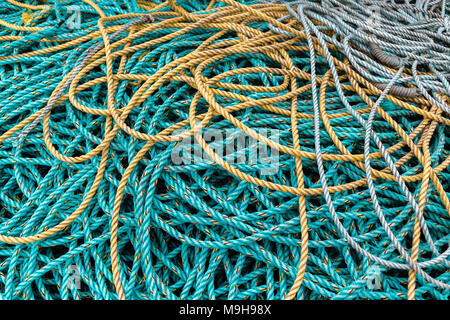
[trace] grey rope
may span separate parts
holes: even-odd
[[[315,27],[306,17],[302,10],[302,6],[298,5],[298,14],[293,13],[302,23],[305,29],[310,50],[313,104],[314,108],[316,156],[320,178],[326,201],[331,215],[334,222],[348,243],[356,250],[371,260],[386,266],[402,269],[414,268],[423,278],[437,286],[448,289],[450,286],[433,278],[422,270],[422,267],[430,265],[430,263],[443,263],[448,264],[447,258],[450,253],[450,249],[447,249],[444,253],[429,261],[419,263],[415,263],[396,239],[386,221],[379,205],[375,205],[376,212],[384,228],[393,244],[407,262],[408,264],[400,264],[377,257],[359,246],[347,232],[340,221],[336,213],[328,188],[321,156],[320,141],[319,109],[317,98],[317,91],[315,65],[315,54],[310,32],[310,27],[314,31],[325,53],[327,61],[330,65],[333,76],[339,95],[345,106],[356,119],[363,125],[366,130],[366,136],[372,137],[383,155],[401,188],[407,197],[410,204],[413,208],[421,222],[421,227],[428,231],[423,216],[410,192],[407,188],[389,156],[377,136],[371,129],[371,124],[364,121],[353,109],[348,103],[342,91],[334,64],[321,35]],[[373,107],[372,111],[376,109],[381,101],[395,81],[391,81]],[[433,243],[428,234],[427,241],[435,255],[437,253]],[[371,198],[376,199],[374,189],[372,184]],[[370,161],[366,166],[366,170],[370,170]],[[396,78],[400,75],[401,71],[397,73]]]
[[[422,213],[418,206],[416,201],[409,191],[389,155],[385,150],[384,147],[378,137],[372,131],[373,138],[376,143],[389,167],[401,189],[407,198],[409,203],[412,207],[419,218],[425,236],[430,247],[436,255],[438,255],[435,249],[433,240],[432,241]],[[366,123],[359,114],[355,112],[351,106],[347,102],[340,86],[338,77],[335,66],[333,62],[330,54],[320,34],[315,27],[306,17],[302,12],[304,20],[307,24],[304,31],[309,30],[308,25],[314,30],[326,54],[326,58],[330,66],[337,88],[337,90],[345,106],[364,128],[366,127]],[[287,7],[291,14],[298,17],[302,10],[302,6],[298,5],[298,14],[288,6]]]
[[[330,36],[323,32],[322,36],[327,42],[337,46],[341,51],[345,51],[355,69],[367,79],[374,83],[388,83],[394,74],[385,66],[398,67],[398,60],[406,57],[408,66],[417,60],[420,65],[432,67],[441,75],[422,74],[417,77],[403,76],[398,81],[405,88],[413,87],[418,89],[401,89],[395,86],[390,93],[404,95],[408,98],[424,91],[446,92],[448,86],[442,82],[442,78],[450,79],[450,36],[450,20],[431,10],[434,6],[432,2],[415,7],[411,5],[391,5],[384,2],[375,2],[348,0],[345,5],[335,0],[323,0],[322,5],[304,0],[303,1],[283,2],[287,4],[300,4],[305,6],[305,14],[323,24],[318,30],[333,31],[334,36]],[[377,17],[380,27],[375,27],[366,22],[372,16],[367,4],[385,6],[393,10],[383,10]],[[359,51],[348,45],[348,36],[353,38],[355,45],[364,51],[373,53],[382,64],[377,64]],[[443,102],[437,106],[445,112],[449,110]],[[288,35],[289,34],[269,26],[274,31]],[[422,85],[423,89],[418,88],[417,78]],[[411,12],[406,17],[403,12]],[[391,8],[396,8],[397,12]]]

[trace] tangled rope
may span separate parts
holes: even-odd
[[[371,40],[367,41],[371,52],[378,60],[391,67],[400,67],[398,73],[389,81],[389,85],[383,87],[384,91],[372,108],[367,124],[359,115],[352,110],[341,91],[340,96],[347,108],[364,127],[366,132],[364,146],[367,180],[371,198],[378,216],[387,234],[397,249],[413,268],[409,278],[408,298],[414,299],[415,279],[415,272],[419,271],[423,277],[437,285],[447,286],[440,284],[422,272],[393,234],[386,221],[378,201],[373,184],[370,165],[369,148],[372,135],[400,186],[403,192],[417,215],[413,243],[413,251],[414,259],[417,260],[417,252],[421,225],[428,243],[434,254],[439,255],[429,234],[426,223],[423,218],[422,210],[412,196],[389,156],[385,151],[384,147],[372,130],[371,124],[378,103],[382,101],[387,91],[411,98],[418,94],[409,92],[414,88],[392,87],[404,69],[403,62],[396,56],[391,56],[386,53]],[[337,9],[330,7],[330,2],[319,8],[310,2],[298,1],[297,13],[291,9],[292,2],[286,5],[289,12],[301,21],[308,36],[311,57],[314,57],[314,50],[310,35],[310,27],[318,37],[333,72],[335,83],[339,83],[327,46],[324,42],[324,33],[318,30],[306,16],[305,11],[312,6],[313,11],[309,14],[325,24],[325,30],[333,32],[334,41],[329,38],[332,43],[343,50],[356,67],[360,70],[352,56],[348,43],[348,39],[355,34],[362,35],[348,25],[343,26],[343,19],[361,28],[366,24],[370,17],[363,15],[368,13],[367,8],[356,2],[349,3],[364,12],[359,12],[349,9],[338,2],[330,1],[339,7]],[[403,61],[408,62],[408,57],[413,57],[413,78],[424,95],[432,102],[437,103],[425,90],[419,79],[417,72],[417,66],[419,62],[432,62],[431,69],[437,74],[433,76],[442,82],[434,96],[439,97],[438,93],[443,93],[441,89],[448,86],[445,76],[435,70],[449,67],[450,56],[431,50],[437,47],[450,53],[449,49],[440,45],[428,37],[428,42],[423,46],[423,42],[414,45],[415,51],[425,50],[427,57],[432,53],[436,53],[433,60],[425,59],[412,54],[408,51],[400,49],[400,53],[407,53]],[[319,114],[315,86],[314,58],[312,58],[311,63],[313,78],[313,101],[315,108],[315,128],[316,150],[321,181],[328,207],[335,222],[350,244],[359,252],[384,265],[392,265],[387,261],[383,261],[364,250],[352,240],[338,220],[331,198],[330,198],[321,160],[319,121]],[[400,23],[397,28],[393,27],[390,19],[394,15],[392,11],[387,11],[388,18],[383,19],[380,10],[376,17],[377,23],[369,23],[367,28],[371,34],[377,32],[389,39],[396,39],[394,34],[387,34],[384,29],[397,31],[406,27]],[[392,6],[396,8],[408,9],[414,11],[418,8],[421,13],[429,11],[409,5]],[[431,34],[427,30],[421,33],[413,32],[415,39],[424,37]],[[420,21],[414,21],[414,28],[421,28],[421,24],[428,23],[429,19]],[[440,99],[441,110],[448,112],[447,104]],[[343,44],[336,40],[336,34],[344,37]],[[314,14],[314,9],[319,9],[326,17]],[[448,37],[437,37],[441,40],[448,45]],[[442,15],[445,19],[445,0],[442,7]],[[367,40],[368,36],[363,34],[359,40]],[[437,31],[437,35],[442,36],[442,27]],[[365,17],[359,21],[352,17]],[[438,61],[439,57],[444,57],[443,63]],[[349,16],[346,11],[350,11],[353,16]],[[422,205],[425,200],[422,193]],[[448,265],[448,261],[444,260],[444,264]],[[396,44],[388,43],[392,47]],[[427,179],[428,183],[429,176],[427,171]],[[425,192],[427,187],[423,185]],[[391,88],[397,89],[392,92]],[[388,46],[385,42],[381,43]]]
[[[48,299],[163,299],[354,299],[447,298],[449,293],[449,171],[448,52],[441,52],[448,38],[444,10],[433,2],[416,6],[420,12],[408,15],[412,23],[433,11],[430,28],[419,26],[411,35],[421,39],[438,29],[416,52],[407,51],[414,39],[398,45],[398,25],[387,30],[359,29],[358,18],[368,14],[362,2],[350,1],[356,8],[343,7],[333,0],[320,5],[308,2],[274,3],[222,1],[170,1],[152,4],[132,1],[56,1],[54,5],[40,6],[9,0],[0,9],[2,50],[0,60],[1,167],[0,216],[0,277],[1,299]],[[252,147],[244,144],[225,158],[205,135],[207,129],[240,133],[280,153],[277,173],[262,175],[267,164],[247,161],[236,164],[229,160],[250,154]],[[173,163],[173,155],[188,138],[206,156],[180,165]],[[84,18],[79,30],[68,30],[61,16],[67,6],[79,5]],[[69,286],[73,266],[80,275],[80,287]],[[373,266],[379,267],[380,287],[372,289]],[[268,128],[280,133],[277,140],[261,133]],[[386,11],[394,16],[408,6]],[[421,67],[432,60],[428,71]]]

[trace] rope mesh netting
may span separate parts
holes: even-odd
[[[369,2],[365,1],[201,1],[69,0],[28,1],[8,0],[0,2],[0,299],[447,299],[449,295],[450,134],[448,100],[450,92],[449,5],[444,1]],[[68,24],[74,11],[80,14],[80,26]],[[383,29],[364,22],[374,14]],[[255,150],[266,150],[266,157],[253,157]],[[74,274],[80,277],[74,286]]]

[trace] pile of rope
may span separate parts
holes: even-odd
[[[391,2],[380,10],[382,24],[389,22],[390,28],[371,28],[361,22],[372,15],[365,1],[350,0],[346,7],[333,0],[318,2],[207,1],[57,0],[47,2],[8,0],[0,4],[0,299],[440,299],[449,298],[450,151],[448,17],[435,0],[397,6]],[[275,172],[267,174],[265,161],[250,161],[253,144],[236,145],[226,157],[217,151],[241,135],[268,147],[270,156],[278,161]],[[203,155],[178,164],[174,159],[186,142]],[[235,133],[222,141],[210,141],[207,131]],[[75,8],[82,14],[80,26],[66,24]],[[405,12],[409,28],[399,17]],[[278,137],[266,135],[264,130],[272,130]]]

